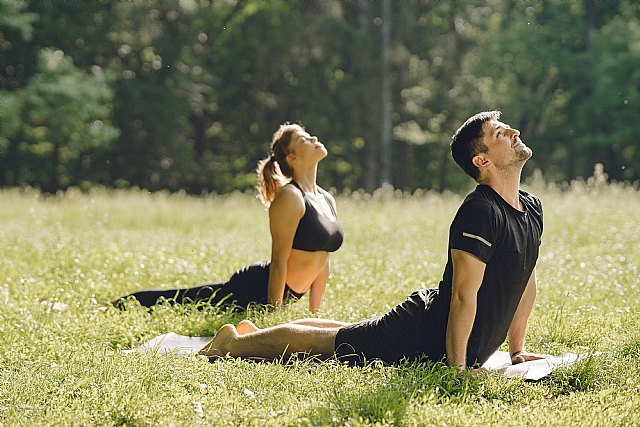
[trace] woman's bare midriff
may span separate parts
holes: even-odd
[[[298,293],[302,294],[308,291],[314,281],[319,274],[325,267],[329,258],[329,253],[324,251],[311,252],[294,249],[293,248],[288,260],[286,282],[290,289]]]

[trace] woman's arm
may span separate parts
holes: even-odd
[[[318,313],[320,309],[324,292],[326,288],[326,286],[330,272],[330,263],[328,258],[325,266],[318,275],[312,284],[310,288],[309,301],[309,310],[313,313]]]
[[[281,307],[283,299],[287,273],[287,263],[290,256],[295,235],[300,219],[304,214],[304,201],[298,191],[291,186],[285,186],[279,192],[271,204],[269,210],[269,219],[272,242],[271,261],[269,276],[268,293],[269,303],[276,308]]]

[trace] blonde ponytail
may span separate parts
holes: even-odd
[[[268,207],[281,187],[287,184],[293,176],[293,171],[291,167],[287,162],[287,157],[291,152],[290,145],[292,136],[295,131],[303,128],[298,124],[285,123],[275,132],[272,138],[271,148],[272,154],[268,157],[259,161],[257,166],[258,190],[258,196],[262,203]]]

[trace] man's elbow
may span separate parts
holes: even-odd
[[[474,293],[461,293],[459,292],[457,293],[453,292],[451,300],[451,309],[468,307],[469,306],[475,306],[477,301],[477,293],[473,292]]]

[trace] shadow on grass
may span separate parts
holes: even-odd
[[[334,387],[330,392],[328,398],[329,406],[308,414],[307,419],[311,420],[310,425],[331,423],[341,425],[351,421],[376,424],[403,425],[409,407],[441,404],[446,402],[465,403],[474,398],[479,393],[481,380],[473,377],[469,371],[460,372],[455,368],[448,367],[442,363],[426,362],[405,362],[396,366],[388,366],[376,360],[361,367],[348,368],[360,370],[357,376],[365,378],[362,382],[351,387]],[[373,382],[366,379],[371,376],[377,378]]]
[[[600,386],[607,376],[607,369],[604,369],[608,363],[604,355],[599,355],[591,354],[583,359],[568,367],[556,370],[550,375],[541,380],[540,384],[547,386],[553,396],[567,395],[576,392],[581,392],[592,391]]]
[[[619,350],[606,353],[592,354],[570,366],[553,372],[550,376],[543,379],[540,384],[548,386],[553,395],[558,396],[578,392],[590,392],[598,389],[611,387],[624,388],[628,386],[628,376],[633,374],[640,366],[640,335],[635,334],[621,344]]]
[[[622,356],[631,360],[635,362],[636,366],[640,366],[640,334],[630,338],[622,347],[620,352]]]

